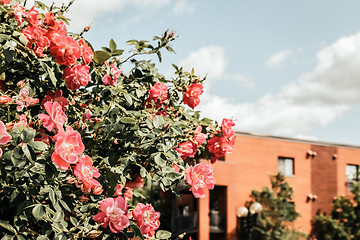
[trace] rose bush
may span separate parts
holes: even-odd
[[[161,63],[163,49],[173,52],[170,43],[175,39],[174,32],[165,32],[161,37],[154,37],[153,42],[131,40],[127,42],[131,49],[129,56],[124,56],[124,49],[119,49],[113,39],[108,46],[96,51],[83,37],[88,27],[79,34],[69,33],[66,29],[69,20],[63,16],[71,4],[58,7],[54,5],[49,6],[37,1],[30,9],[26,9],[20,1],[2,0],[0,7],[0,203],[0,239],[11,239],[167,239],[171,237],[171,233],[161,230],[160,215],[145,198],[135,204],[136,189],[147,188],[158,185],[162,191],[170,191],[179,197],[178,185],[185,180],[195,197],[204,197],[204,188],[212,189],[215,183],[212,164],[202,162],[210,159],[212,163],[232,151],[235,138],[232,120],[224,119],[221,125],[207,118],[201,118],[199,112],[192,110],[199,104],[203,88],[203,79],[174,65],[176,77],[170,79],[159,73],[155,67],[154,60],[141,60],[141,55],[155,55]],[[122,67],[127,64],[131,66],[129,72],[123,72]]]

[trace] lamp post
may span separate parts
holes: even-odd
[[[258,215],[263,209],[262,205],[257,202],[255,202],[250,205],[249,209],[245,207],[242,207],[238,208],[236,214],[240,221],[240,240],[242,236],[241,233],[243,233],[245,229],[246,231],[246,239],[248,240],[252,240],[252,228],[257,225],[257,221]]]

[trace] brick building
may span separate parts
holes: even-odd
[[[194,240],[225,239],[230,240],[237,239],[236,229],[237,223],[236,210],[244,205],[252,189],[261,190],[263,186],[270,186],[269,176],[282,172],[291,186],[295,188],[294,199],[296,210],[302,216],[295,222],[294,227],[305,232],[310,232],[311,228],[310,221],[317,213],[330,213],[332,207],[331,203],[334,197],[350,194],[351,180],[358,180],[360,160],[360,146],[345,145],[278,137],[254,135],[245,133],[238,133],[233,153],[227,155],[224,161],[218,161],[214,166],[214,173],[216,184],[214,190],[207,192],[205,199],[198,200],[192,197],[191,193],[186,190],[182,192],[182,201],[173,199],[173,206],[178,206],[172,208],[172,231],[180,233],[186,231],[192,235]],[[309,194],[316,195],[315,199],[308,199]]]

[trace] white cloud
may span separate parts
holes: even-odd
[[[180,0],[176,2],[173,8],[173,12],[174,14],[179,16],[184,14],[187,13],[191,13],[195,11],[195,5],[191,3],[190,3],[186,0]]]
[[[203,47],[197,51],[193,52],[185,59],[179,62],[178,67],[184,67],[184,70],[189,71],[194,68],[196,74],[203,78],[206,74],[209,80],[219,78],[224,74],[226,65],[228,60],[225,57],[225,50],[223,47],[215,46],[207,46]]]
[[[72,20],[69,28],[71,31],[78,32],[82,30],[85,27],[93,23],[95,18],[107,14],[123,10],[126,7],[134,7],[145,12],[150,10],[154,10],[169,3],[169,0],[102,0],[101,2],[97,1],[87,0],[75,0],[73,4],[69,9],[69,13],[65,16]],[[70,0],[52,0],[50,1],[45,1],[43,2],[49,5],[53,2],[59,6],[63,3],[67,4]],[[28,6],[32,5],[34,1],[29,1]]]
[[[267,60],[265,64],[267,67],[274,68],[281,68],[286,59],[290,56],[291,52],[290,50],[286,49],[274,54]]]
[[[219,121],[223,118],[233,118],[236,123],[236,129],[240,131],[295,137],[308,136],[312,129],[319,126],[325,127],[331,122],[342,116],[344,112],[351,108],[352,104],[360,104],[360,33],[354,35],[341,38],[331,45],[324,48],[317,53],[317,61],[314,71],[301,75],[297,80],[284,85],[281,91],[276,94],[268,94],[262,97],[258,101],[251,103],[235,103],[226,98],[204,92],[199,107],[204,116],[208,116]],[[226,68],[226,57],[222,48],[216,47],[212,47],[213,50],[217,49],[220,57],[221,67],[217,67],[214,62],[202,65],[201,68],[202,73],[210,72],[212,77],[211,81],[219,80]],[[193,53],[181,63],[188,65],[199,63]],[[208,56],[215,56],[204,54],[207,48],[203,48],[197,52],[209,61]],[[314,135],[310,138],[317,138]]]

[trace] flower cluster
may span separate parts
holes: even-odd
[[[209,189],[213,189],[215,184],[215,180],[213,176],[213,169],[211,165],[203,162],[201,163],[194,165],[196,166],[191,166],[187,169],[186,170],[186,179],[187,183],[191,186],[190,190],[196,198],[204,198],[205,194],[204,190],[205,188]]]
[[[165,32],[163,36],[155,39],[157,45],[135,40],[127,42],[135,47],[133,54],[120,63],[118,56],[129,51],[117,48],[114,41],[110,40],[110,46],[94,52],[90,44],[83,37],[88,27],[79,34],[68,32],[65,24],[67,20],[64,15],[70,5],[58,7],[54,4],[50,7],[38,1],[28,10],[21,1],[0,0],[2,11],[2,45],[11,47],[9,56],[0,60],[3,72],[0,77],[0,108],[3,113],[0,117],[0,158],[4,176],[0,180],[0,213],[14,214],[5,219],[0,216],[0,220],[13,229],[16,236],[40,238],[46,236],[68,239],[96,238],[100,239],[125,238],[154,239],[160,224],[160,215],[151,204],[142,203],[142,188],[146,182],[150,186],[152,181],[157,181],[162,190],[175,192],[179,183],[186,179],[195,198],[205,198],[205,189],[213,189],[215,184],[212,165],[204,162],[198,163],[196,159],[211,157],[211,163],[232,150],[235,141],[234,122],[224,118],[220,128],[216,122],[206,118],[201,119],[199,112],[193,109],[199,105],[203,89],[202,81],[196,75],[178,69],[176,78],[168,79],[159,73],[151,61],[138,61],[136,54],[156,54],[160,58],[160,49],[172,50],[168,43],[175,39],[174,32]],[[135,65],[128,73],[121,73],[125,62]],[[14,212],[13,206],[7,207],[9,203],[14,204],[22,200]],[[20,221],[12,221],[19,216],[28,216]],[[24,190],[19,196],[19,189]],[[22,184],[20,189],[16,184]]]
[[[210,139],[207,144],[209,151],[212,155],[211,160],[212,163],[214,163],[220,158],[224,156],[228,153],[231,153],[236,140],[235,132],[232,127],[235,126],[235,125],[232,120],[227,119],[223,119],[221,127],[222,131],[220,136],[216,136]]]
[[[129,219],[133,218],[143,234],[150,238],[154,236],[156,230],[159,228],[160,224],[159,217],[160,219],[160,213],[155,211],[152,205],[139,203],[132,212],[128,212],[128,205],[125,198],[119,196],[115,198],[107,198],[103,200],[99,201],[100,208],[100,212],[93,217],[93,220],[99,223],[101,223],[104,228],[109,227],[112,232],[117,233],[123,230],[129,226]]]
[[[24,9],[16,5],[14,9],[13,14],[19,25],[21,25],[25,16],[29,25],[22,31],[28,41],[27,46],[29,49],[33,50],[36,55],[40,57],[46,56],[47,49],[58,64],[66,66],[63,76],[67,85],[70,90],[76,90],[82,86],[86,86],[90,80],[89,69],[88,63],[92,62],[93,54],[92,50],[83,38],[77,41],[71,36],[68,36],[65,24],[62,22],[56,21],[54,15],[51,11],[46,14],[44,19],[40,19],[38,11],[32,8],[27,12],[22,10]],[[76,64],[81,57],[82,62]]]

